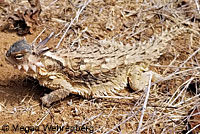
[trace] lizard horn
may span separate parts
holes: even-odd
[[[50,50],[52,48],[48,48],[46,45],[51,38],[53,37],[54,33],[53,31],[50,35],[43,40],[39,42],[36,49],[36,53],[39,55],[40,55]]]

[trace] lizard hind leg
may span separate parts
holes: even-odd
[[[140,64],[138,65],[134,65],[130,71],[129,70],[128,77],[128,82],[130,86],[130,88],[134,90],[134,91],[139,90],[145,90],[145,89],[148,85],[150,77],[150,74],[152,74],[152,80],[150,81],[155,82],[159,80],[164,78],[159,74],[155,72],[149,70],[148,67],[145,67],[144,64]]]

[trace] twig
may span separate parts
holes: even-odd
[[[191,77],[191,78],[182,84],[178,89],[178,91],[177,89],[175,93],[174,93],[169,101],[170,102],[172,102],[168,105],[171,106],[172,106],[173,103],[177,101],[176,100],[180,97],[184,90],[186,90],[186,89],[192,81],[194,78],[195,77]],[[182,86],[183,85],[187,85],[185,86],[184,87],[180,92],[177,96],[177,94],[181,88]],[[175,97],[175,98],[173,101],[172,99]]]
[[[147,104],[150,92],[151,83],[152,77],[152,73],[150,73],[148,85],[147,91],[144,103],[142,110],[142,112],[139,123],[137,131],[137,134],[140,134],[140,130],[142,125],[144,114],[144,113],[146,109]]]
[[[174,68],[187,69],[193,69],[195,67],[180,67],[172,65],[164,65],[154,64],[149,65],[155,67],[168,68]]]
[[[173,60],[172,60],[168,66],[172,66],[175,62],[177,59],[177,57],[179,57],[179,53],[178,55],[177,54]],[[165,69],[163,73],[163,75],[165,75],[169,69],[169,67]]]
[[[157,83],[163,81],[169,80],[173,78],[173,76],[180,75],[178,74],[183,74],[187,72],[196,70],[200,69],[200,67],[196,67],[189,69],[177,72],[173,72],[173,73],[165,77],[164,78],[164,79],[159,80],[153,83]]]
[[[57,49],[59,47],[65,36],[68,31],[76,19],[78,22],[78,19],[81,13],[91,1],[92,0],[87,0],[89,1],[86,1],[82,7],[81,6],[81,10],[80,8],[76,13],[76,17],[75,15],[74,20],[73,18],[65,31],[63,35],[59,41],[56,47]],[[65,27],[68,25],[66,24],[64,27]],[[58,35],[59,34],[55,35],[58,36]]]
[[[125,123],[132,118],[138,113],[136,111],[136,113],[131,115],[126,119],[120,123],[116,125],[111,129],[104,134],[108,134],[115,130],[116,128]]]
[[[47,6],[43,9],[43,12],[49,8],[59,0],[55,0],[53,1]]]
[[[32,44],[35,44],[36,40],[45,32],[46,28],[44,28],[37,37],[33,40]]]
[[[61,127],[60,126],[59,130],[58,130],[53,134],[58,134],[61,130],[62,126],[63,127],[68,123],[65,122],[63,123],[62,123]]]
[[[51,18],[51,20],[59,23],[66,23],[66,21],[56,18]]]
[[[183,101],[173,106],[174,108],[174,106],[179,107],[177,106],[182,105],[190,101],[194,99],[197,99],[200,97],[200,94],[197,95],[188,99],[183,102]],[[192,103],[194,103],[193,101]],[[195,100],[195,101],[196,101],[197,100]],[[188,103],[188,104],[189,104],[190,103]]]
[[[186,134],[190,134],[191,131],[192,133],[192,131],[200,126],[200,124],[197,125],[187,132]]]
[[[196,51],[189,56],[180,66],[180,67],[184,67],[182,66],[186,64],[184,63],[186,63],[195,55],[200,51],[200,46]]]
[[[181,67],[182,67],[195,55],[200,51],[200,46],[196,51],[189,56],[179,67],[179,68],[177,68],[175,72],[169,75],[168,77],[170,77],[174,75],[178,72]]]
[[[136,97],[129,97],[123,96],[125,97],[121,96],[94,96],[94,98],[105,99],[126,99],[130,100],[137,99]]]
[[[0,106],[4,108],[4,109],[8,111],[8,110],[5,105],[4,105],[0,103]],[[0,110],[0,112],[1,112],[1,111]]]
[[[104,126],[101,127],[93,132],[92,134],[94,134],[101,130]]]
[[[81,124],[81,126],[82,126],[95,119],[99,117],[104,113],[102,112],[98,114],[98,115],[90,117],[87,121],[83,121]]]
[[[116,106],[114,104],[114,107],[113,107],[108,115],[108,119],[114,110]]]
[[[46,114],[37,125],[37,123],[35,123],[35,126],[40,126],[40,125],[49,114],[50,113],[50,109],[49,109]],[[33,131],[32,134],[34,134],[35,131]]]
[[[200,11],[199,0],[195,0],[195,2],[197,9],[200,15]]]
[[[103,112],[99,113],[98,115],[90,117],[87,121],[83,121],[80,126],[82,126],[95,119],[101,116]],[[63,134],[67,134],[71,132],[70,130],[65,133]]]

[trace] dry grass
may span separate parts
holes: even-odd
[[[151,69],[163,75],[166,78],[155,83],[149,82],[149,87],[144,91],[138,91],[131,93],[130,97],[115,98],[113,97],[96,98],[92,100],[87,100],[74,97],[63,102],[58,106],[54,106],[48,109],[45,108],[41,110],[35,111],[34,107],[41,107],[37,105],[31,105],[26,101],[29,105],[27,106],[23,103],[21,107],[15,107],[15,110],[9,111],[2,102],[0,106],[7,113],[22,111],[29,111],[39,113],[41,118],[39,122],[35,122],[31,124],[37,126],[51,122],[51,124],[59,124],[63,126],[67,125],[83,125],[88,124],[94,127],[94,133],[157,133],[189,133],[193,130],[188,129],[188,121],[191,116],[190,111],[200,105],[199,90],[199,62],[200,56],[198,52],[200,51],[199,38],[200,33],[199,24],[199,4],[198,0],[191,1],[187,0],[181,0],[177,1],[169,0],[162,1],[156,0],[137,1],[127,0],[120,1],[112,0],[91,0],[81,1],[75,0],[67,1],[62,0],[58,1],[41,2],[43,9],[42,15],[44,22],[41,28],[45,28],[56,33],[55,40],[59,44],[49,44],[54,47],[71,46],[76,47],[75,44],[84,45],[84,43],[94,40],[111,39],[128,44],[133,44],[137,42],[144,42],[165,32],[173,36],[167,41],[168,46],[164,54],[158,60],[151,65]],[[54,116],[52,121],[48,116],[50,113]],[[179,29],[181,33],[174,33],[178,31]],[[62,132],[58,130],[54,133]],[[56,110],[59,111],[57,116]],[[193,93],[191,90],[197,91]]]

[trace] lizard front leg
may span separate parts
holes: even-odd
[[[54,91],[50,92],[52,93],[47,94],[42,97],[41,98],[42,104],[48,106],[49,106],[54,102],[58,101],[65,98],[67,96],[74,90],[71,84],[63,78],[62,77],[50,76],[48,80],[46,81],[45,79],[41,80],[40,79],[40,84],[49,88]]]
[[[65,97],[69,95],[69,91],[65,89],[58,89],[51,92],[52,93],[47,94],[42,97],[41,98],[42,104],[48,107],[54,102],[58,101],[65,98]]]

